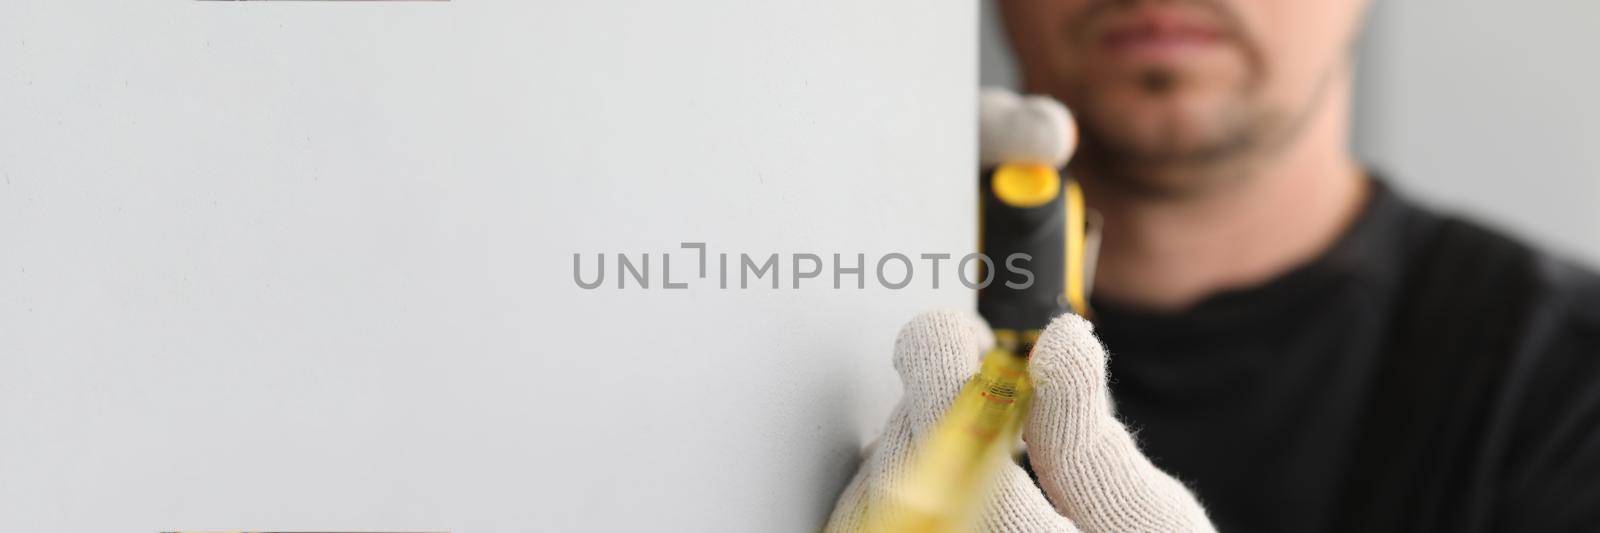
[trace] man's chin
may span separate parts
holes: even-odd
[[[1180,198],[1200,194],[1231,182],[1256,147],[1256,138],[1246,122],[1225,123],[1172,122],[1148,124],[1092,122],[1086,124],[1079,154],[1075,159],[1085,173],[1120,189],[1143,196]]]
[[[1204,196],[1214,191],[1220,190],[1239,180],[1239,173],[1204,172],[1200,173],[1167,167],[1150,167],[1134,172],[1097,173],[1091,179],[1096,184],[1114,188],[1125,195],[1149,199],[1179,200]]]
[[[1168,165],[1201,165],[1235,156],[1248,149],[1253,138],[1245,120],[1232,120],[1228,117],[1208,117],[1204,119],[1194,116],[1170,115],[1158,117],[1107,122],[1096,121],[1086,125],[1086,136],[1092,136],[1097,149],[1103,152],[1107,161],[1122,164]]]

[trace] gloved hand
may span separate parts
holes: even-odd
[[[1089,322],[1072,314],[1055,319],[1035,346],[1028,366],[1036,392],[1024,432],[1029,457],[1044,490],[1043,494],[1021,467],[1007,459],[985,503],[980,527],[986,531],[1019,532],[1197,532],[1214,530],[1199,503],[1183,485],[1154,466],[1138,449],[1124,425],[1115,418],[1106,383],[1106,355]],[[859,531],[863,526],[865,502],[892,490],[911,461],[917,443],[930,432],[970,376],[977,372],[980,357],[994,342],[988,326],[975,317],[949,310],[920,314],[900,331],[893,362],[904,384],[904,395],[867,459],[839,499],[828,525],[827,531]]]

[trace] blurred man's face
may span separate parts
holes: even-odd
[[[1099,173],[1152,193],[1181,194],[1217,180],[1193,169],[1215,168],[1249,155],[1266,153],[1293,136],[1297,127],[1325,100],[1326,92],[1347,74],[1348,48],[1367,0],[998,0],[1021,68],[1026,91],[1052,94],[1072,108],[1084,133],[1082,158]]]

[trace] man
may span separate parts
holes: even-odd
[[[1074,318],[1057,320],[1036,348],[1031,365],[1040,396],[1025,436],[1044,496],[1010,468],[986,507],[985,528],[1003,530],[1423,531],[1590,531],[1600,526],[1600,280],[1489,230],[1423,210],[1365,172],[1346,148],[1352,84],[1351,45],[1367,6],[1365,0],[1006,0],[999,2],[1026,92],[1053,95],[1075,112],[1083,140],[1070,169],[1105,220],[1090,325]],[[986,340],[979,327],[947,314],[921,316],[903,332],[895,354],[908,394],[868,463],[841,499],[833,527],[850,528],[850,506],[893,479],[895,460],[937,416]]]

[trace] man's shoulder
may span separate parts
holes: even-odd
[[[1485,277],[1477,287],[1490,292],[1513,292],[1529,313],[1539,312],[1547,319],[1570,321],[1579,326],[1600,327],[1600,273],[1564,254],[1543,248],[1500,228],[1463,216],[1444,213],[1434,214],[1436,229],[1428,234],[1429,242],[1422,244],[1441,256],[1431,260],[1481,265],[1477,268],[1457,266],[1453,272],[1476,272]]]
[[[1587,328],[1600,330],[1600,275],[1593,270],[1561,257],[1536,252],[1535,256],[1538,268],[1536,275],[1540,286],[1547,297],[1566,310],[1576,324]]]
[[[1504,231],[1462,216],[1433,211],[1395,196],[1389,204],[1408,255],[1396,347],[1386,362],[1374,404],[1396,413],[1375,416],[1367,447],[1383,458],[1391,455],[1393,442],[1419,442],[1407,458],[1427,457],[1430,466],[1398,469],[1398,474],[1375,473],[1373,478],[1403,485],[1417,479],[1477,479],[1448,495],[1453,501],[1442,509],[1471,508],[1492,514],[1494,521],[1518,530],[1562,531],[1591,526],[1600,502],[1593,473],[1600,470],[1600,448],[1581,444],[1600,442],[1600,394],[1593,393],[1600,382],[1600,274]],[[1551,487],[1583,498],[1549,498]],[[1442,524],[1461,517],[1457,513],[1437,518]]]
[[[1506,387],[1487,387],[1508,392],[1520,390],[1517,410],[1556,410],[1580,406],[1571,403],[1584,391],[1600,384],[1600,273],[1560,254],[1542,248],[1507,231],[1464,216],[1429,209],[1401,198],[1395,198],[1398,209],[1405,212],[1407,247],[1411,249],[1400,325],[1413,350],[1436,352],[1428,365],[1438,372],[1467,371],[1475,365]],[[1586,411],[1599,406],[1581,406]]]
[[[1560,413],[1600,414],[1600,396],[1584,393],[1600,384],[1600,273],[1558,253],[1546,250],[1499,228],[1457,215],[1433,213],[1433,227],[1419,246],[1433,251],[1420,261],[1426,277],[1417,281],[1435,288],[1421,291],[1427,307],[1435,310],[1436,315],[1468,313],[1472,316],[1450,318],[1460,326],[1449,332],[1490,351],[1502,353],[1498,373],[1508,382],[1504,392],[1518,394],[1519,413],[1543,413],[1521,422],[1525,429],[1542,428]]]
[[[1433,292],[1459,297],[1473,297],[1465,291],[1477,291],[1478,297],[1495,297],[1508,304],[1519,302],[1531,312],[1537,307],[1547,313],[1555,312],[1577,322],[1600,327],[1600,271],[1572,259],[1568,255],[1541,247],[1513,233],[1470,217],[1426,207],[1402,195],[1390,193],[1395,210],[1404,213],[1407,247],[1413,250],[1413,282],[1447,286],[1446,290]]]
[[[1498,474],[1502,504],[1500,522],[1531,530],[1578,530],[1592,526],[1600,500],[1593,472],[1600,468],[1600,450],[1580,444],[1600,441],[1600,427],[1591,424],[1600,414],[1600,396],[1593,393],[1600,384],[1600,276],[1592,269],[1483,224],[1453,218],[1486,244],[1480,250],[1499,250],[1518,265],[1497,289],[1523,303],[1514,311],[1479,322],[1485,328],[1501,327],[1511,341],[1493,403],[1485,411],[1485,439],[1500,443]],[[1583,498],[1548,498],[1550,487],[1559,487]]]

